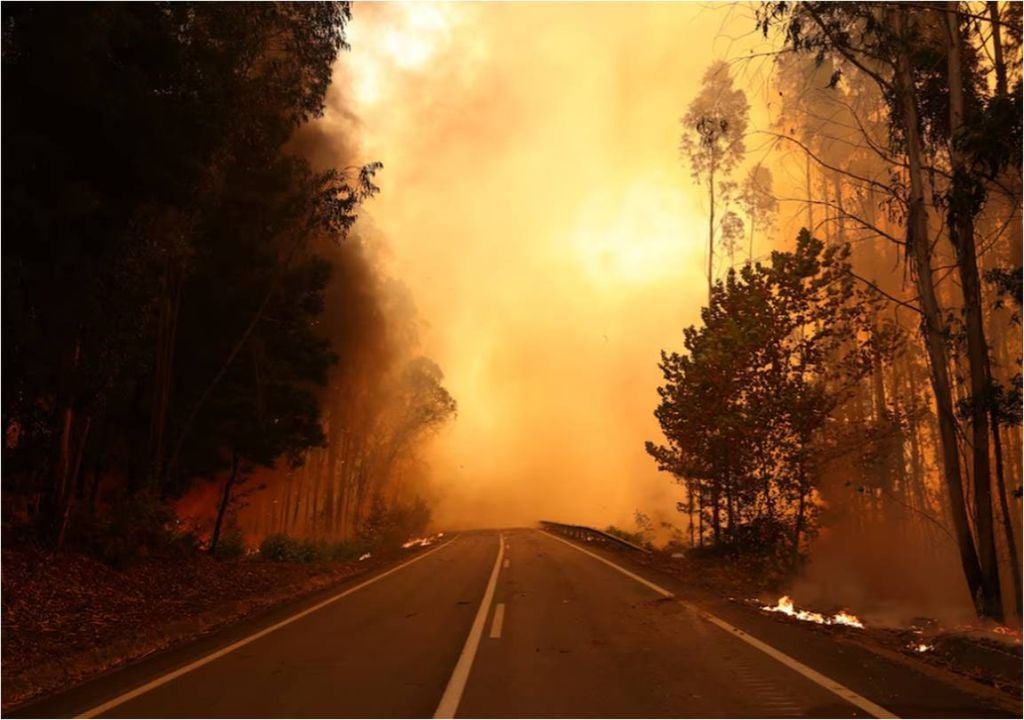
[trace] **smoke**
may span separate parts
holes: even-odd
[[[705,59],[718,52],[725,15],[692,6],[440,5],[355,5],[350,34],[352,50],[341,56],[321,133],[353,132],[358,159],[383,161],[382,193],[366,207],[360,224],[375,229],[375,251],[390,275],[405,282],[420,311],[423,350],[445,370],[446,384],[459,402],[459,418],[430,447],[436,524],[447,527],[529,525],[541,518],[632,527],[637,508],[662,521],[680,521],[673,509],[680,493],[669,477],[658,473],[642,446],[660,433],[652,412],[657,403],[659,349],[679,345],[681,327],[696,321],[706,291],[702,275],[706,226],[700,199],[678,157],[679,117],[697,86]],[[694,40],[681,52],[679,38]]]
[[[751,100],[751,126],[790,132],[770,120],[788,102],[771,79],[772,61],[754,23],[752,4],[708,7],[679,4],[357,4],[349,30],[350,50],[339,57],[324,117],[303,129],[291,144],[319,169],[382,161],[381,194],[364,206],[351,241],[329,253],[336,272],[323,323],[341,358],[338,373],[355,361],[387,364],[412,347],[437,361],[459,406],[459,418],[432,441],[413,471],[434,505],[434,522],[440,529],[524,525],[543,519],[633,528],[636,509],[650,515],[660,533],[686,520],[673,510],[682,493],[643,450],[644,440],[661,440],[656,419],[659,350],[681,348],[681,328],[697,322],[706,294],[707,207],[678,156],[680,121],[708,64],[715,58],[747,58],[730,66]],[[969,607],[952,549],[933,531],[909,535],[900,521],[858,526],[852,514],[827,514],[827,523],[793,592],[800,603],[844,604],[869,617],[905,619],[903,608],[952,619]],[[759,135],[748,139],[749,163],[766,162],[782,199],[777,233],[755,239],[755,258],[789,246],[808,217],[822,231],[828,211],[808,207],[804,155]],[[856,270],[897,295],[904,285],[897,250],[848,224],[838,231],[854,241]],[[836,477],[825,500],[838,508],[850,492]],[[807,91],[793,72],[785,93]],[[828,81],[808,76],[803,84],[824,87]]]

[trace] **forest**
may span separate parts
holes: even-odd
[[[415,309],[400,283],[387,275],[356,223],[361,207],[375,196],[381,164],[350,149],[345,163],[334,165],[311,121],[321,116],[336,61],[347,50],[348,3],[251,4],[241,13],[229,4],[155,3],[3,6],[4,133],[3,300],[3,541],[86,552],[120,566],[143,555],[206,552],[232,558],[255,550],[261,541],[333,543],[337,555],[349,557],[360,547],[399,542],[425,529],[431,511],[422,493],[418,443],[456,415],[439,366],[420,354]]]
[[[999,622],[1021,617],[1021,5],[1017,3],[876,3],[764,2],[756,10],[757,31],[774,44],[766,93],[771,97],[769,122],[755,127],[739,78],[752,59],[711,63],[681,122],[680,155],[707,207],[707,296],[701,323],[684,329],[681,348],[662,351],[660,401],[655,413],[665,440],[647,443],[648,454],[686,490],[679,510],[689,518],[687,545],[712,556],[762,558],[764,563],[800,568],[816,538],[837,534],[853,547],[885,537],[883,564],[905,555],[916,565],[935,553],[956,557],[962,583],[979,617]],[[755,233],[779,249],[754,257]]]

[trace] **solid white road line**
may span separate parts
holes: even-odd
[[[495,639],[500,639],[502,631],[505,607],[505,603],[497,603],[495,607],[490,634],[490,638]]]
[[[706,620],[763,652],[822,687],[830,691],[847,702],[859,708],[875,718],[896,718],[897,716],[881,706],[869,700],[843,685],[822,674],[784,653],[741,630],[714,615],[687,603],[683,603]]]
[[[815,683],[876,718],[897,718],[898,716],[841,684],[816,671],[792,657],[726,622],[718,617],[687,602],[680,601],[680,603],[711,623],[761,651]],[[574,543],[569,542],[547,531],[541,532],[565,544],[606,564],[666,597],[674,597],[671,592]]]
[[[434,714],[434,718],[454,718],[468,679],[479,644],[493,597],[504,554],[504,538],[499,532],[499,547],[497,557],[478,611],[461,653],[438,706]]]
[[[551,538],[563,543],[613,568],[623,574],[655,591],[668,599],[674,597],[673,593],[610,561],[594,553],[583,548],[576,544],[565,540],[547,531],[542,531]]]
[[[441,545],[396,566],[279,622],[212,653],[86,711],[76,717],[82,718],[92,718],[104,715],[110,710],[226,655],[325,607],[441,550],[455,541],[456,537]]]

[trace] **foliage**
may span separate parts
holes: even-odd
[[[275,562],[307,563],[316,562],[344,562],[358,559],[370,549],[366,544],[341,542],[329,543],[296,539],[282,533],[276,533],[266,537],[262,542],[259,549],[260,559]]]
[[[130,560],[132,543],[153,546],[165,521],[153,516],[167,499],[188,492],[198,478],[217,477],[239,457],[246,474],[254,467],[298,466],[327,441],[324,429],[325,388],[340,354],[355,352],[326,319],[328,298],[341,295],[367,317],[379,312],[375,299],[337,288],[348,281],[341,250],[362,203],[378,191],[373,179],[381,163],[317,171],[290,150],[290,139],[320,113],[351,14],[347,2],[254,5],[245,12],[212,3],[3,7],[4,135],[3,318],[8,340],[3,349],[4,494],[47,542],[57,545],[72,536],[118,563]],[[396,422],[403,441],[380,452],[394,454],[454,413],[454,402],[440,386],[440,370],[425,361],[410,368]],[[385,458],[377,461],[381,475],[390,471]],[[233,500],[228,485],[221,513]]]
[[[220,560],[234,560],[245,556],[247,550],[244,533],[240,528],[235,527],[220,536],[213,556]]]
[[[728,64],[720,61],[710,65],[703,76],[701,92],[692,101],[681,121],[683,132],[680,144],[680,152],[688,161],[694,181],[698,183],[717,174],[723,177],[728,175],[737,165],[745,153],[745,136],[747,129],[749,108],[745,93],[740,89],[734,87]]]
[[[868,371],[873,338],[868,331],[874,306],[869,296],[854,287],[849,271],[847,246],[826,246],[803,230],[793,252],[773,252],[770,265],[754,264],[732,272],[713,288],[710,307],[703,309],[704,326],[684,330],[685,353],[662,353],[661,367],[666,383],[659,390],[661,402],[655,413],[668,445],[646,444],[661,470],[669,472],[708,499],[701,511],[712,528],[714,545],[747,552],[760,541],[764,549],[778,547],[779,523],[785,522],[790,532],[789,548],[796,552],[801,538],[812,532],[815,439],[835,408]]]

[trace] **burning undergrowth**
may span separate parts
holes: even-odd
[[[444,536],[443,532],[436,533],[438,534],[411,539],[402,544],[402,549],[408,549],[418,547],[427,547],[441,540]]]
[[[762,612],[781,615],[830,633],[839,630],[854,629],[852,633],[840,632],[835,635],[837,641],[851,642],[891,657],[901,657],[908,663],[913,658],[987,686],[1019,697],[1022,684],[1021,668],[1022,662],[1021,634],[1018,629],[1001,625],[977,623],[946,624],[934,618],[917,617],[907,622],[895,623],[883,616],[869,622],[843,608],[830,614],[800,607],[790,595],[782,595],[773,605],[754,597],[747,604]]]
[[[843,609],[829,616],[816,612],[805,610],[797,610],[791,597],[783,594],[774,606],[762,605],[761,610],[779,613],[804,621],[824,625],[839,625],[856,628],[863,629],[864,625],[857,616],[851,614]]]

